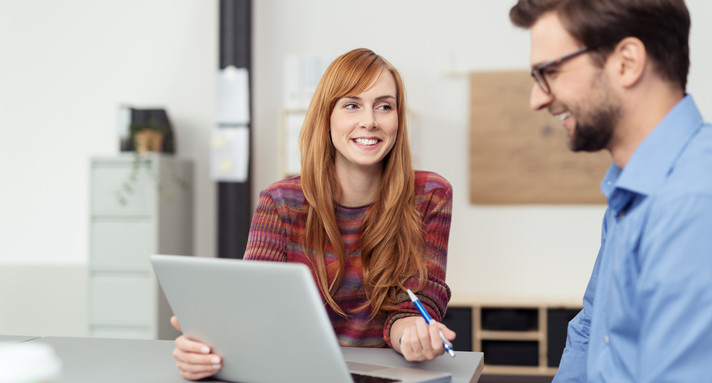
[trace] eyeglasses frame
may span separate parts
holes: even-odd
[[[534,79],[537,84],[543,92],[548,95],[552,93],[549,85],[544,74],[544,70],[561,64],[565,62],[591,50],[589,47],[583,47],[571,53],[554,60],[548,62],[535,65],[531,68],[531,75]]]

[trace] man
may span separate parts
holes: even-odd
[[[532,109],[547,110],[561,120],[573,151],[609,150],[613,162],[600,186],[609,200],[603,224],[601,245],[591,278],[584,296],[584,309],[569,323],[566,347],[554,382],[712,382],[712,126],[704,122],[692,98],[685,91],[689,64],[688,41],[690,20],[684,0],[519,0],[509,13],[514,25],[530,29],[532,74],[535,80],[530,99]]]

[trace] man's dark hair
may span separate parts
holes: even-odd
[[[684,0],[520,0],[510,11],[510,19],[514,25],[528,29],[544,14],[552,11],[556,12],[563,25],[572,36],[586,46],[592,49],[591,56],[597,66],[602,66],[618,42],[627,37],[635,37],[641,40],[645,46],[647,53],[661,77],[674,83],[678,83],[682,90],[686,90],[687,77],[689,69],[689,46],[690,16]]]

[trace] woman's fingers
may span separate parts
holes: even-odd
[[[182,330],[175,315],[173,315],[172,317],[171,315],[170,322],[171,324],[177,331],[182,332]]]
[[[440,335],[441,330],[446,339],[451,340],[455,339],[456,333],[434,319],[430,324],[426,324],[421,317],[410,326],[404,329],[402,341],[400,347],[401,352],[407,361],[421,361],[432,360],[446,352]]]
[[[436,355],[433,354],[430,338],[429,327],[422,318],[418,318],[413,324],[405,328],[403,334],[403,340],[401,344],[401,351],[407,361],[423,361],[433,359]]]
[[[176,364],[182,376],[187,379],[194,380],[201,379],[215,374],[222,366],[222,361],[220,356],[211,352],[210,347],[203,343],[188,338],[184,336],[180,336],[175,341],[176,347],[173,352],[173,355],[176,360]]]
[[[429,324],[429,330],[432,350],[433,349],[437,355],[441,355],[445,350],[442,337],[441,338],[440,333],[449,341],[455,340],[455,333],[444,325],[434,320]]]

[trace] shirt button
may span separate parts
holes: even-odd
[[[604,338],[605,343],[608,344],[609,344],[610,340],[608,335],[605,335]]]
[[[611,185],[611,181],[607,181],[606,183],[609,187]]]

